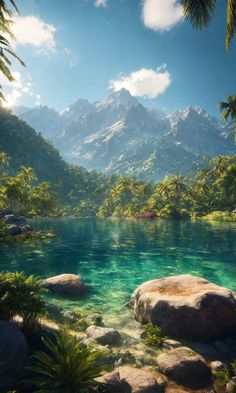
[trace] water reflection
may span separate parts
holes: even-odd
[[[0,264],[1,270],[21,270],[29,274],[33,273],[42,277],[68,272],[81,274],[90,287],[89,296],[75,304],[81,303],[93,308],[98,307],[111,310],[118,309],[129,297],[134,288],[139,284],[147,280],[168,275],[187,273],[191,273],[205,277],[215,282],[229,287],[236,290],[236,266],[235,262],[236,248],[236,227],[228,224],[214,225],[209,223],[176,221],[145,221],[123,220],[85,219],[52,219],[35,221],[31,224],[37,229],[49,231],[53,230],[56,235],[50,242],[20,245],[0,245]],[[53,302],[65,308],[75,306],[74,302],[54,298]]]

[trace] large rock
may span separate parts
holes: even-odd
[[[130,385],[124,380],[121,379],[120,376],[119,372],[115,371],[108,373],[103,376],[96,379],[98,382],[102,383],[109,392],[116,393],[132,393]]]
[[[26,223],[26,218],[24,216],[20,216],[13,214],[8,214],[3,217],[3,221],[8,224],[12,224],[25,225]]]
[[[104,384],[111,392],[118,393],[160,393],[164,392],[164,382],[161,380],[156,378],[156,376],[152,373],[143,369],[138,369],[134,367],[128,366],[119,367],[115,372],[107,374],[100,378],[98,380]]]
[[[236,301],[232,291],[223,287],[217,285],[202,278],[190,275],[181,275],[166,278],[158,279],[144,283],[137,288],[133,294],[131,300],[131,304],[134,308],[135,319],[144,324],[150,322],[161,327],[163,332],[166,334],[179,337],[199,339],[205,340],[211,338],[228,335],[235,334],[236,328]]]
[[[21,226],[14,224],[10,224],[8,228],[9,232],[10,235],[15,236],[22,234],[22,230]]]
[[[16,325],[9,323],[5,321],[0,321],[0,383],[0,393],[5,393],[9,390],[13,388],[22,377],[24,368],[27,360],[27,343],[23,335],[20,330]]]
[[[151,372],[143,369],[139,369],[131,366],[124,366],[117,369],[119,372],[121,379],[126,381],[131,388],[131,393],[158,393],[164,391],[164,382],[161,380],[156,378],[156,376]]]
[[[83,280],[82,279],[79,275],[69,274],[62,274],[43,280],[42,285],[44,287],[48,289],[52,292],[58,294],[65,294],[74,296],[83,294],[85,293],[87,288],[86,287]]]
[[[86,329],[87,337],[89,337],[87,338],[96,340],[99,344],[104,345],[115,345],[119,344],[121,340],[121,336],[119,332],[116,330],[112,328],[99,327],[94,325],[91,326]]]
[[[203,388],[208,386],[211,382],[211,370],[207,365],[203,357],[195,352],[189,348],[185,347],[181,347],[162,354],[158,356],[157,361],[158,366],[161,372],[179,384],[191,388]]]

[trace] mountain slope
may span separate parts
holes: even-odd
[[[9,170],[13,174],[19,170],[19,166],[23,165],[28,167],[32,167],[39,181],[49,181],[59,196],[63,201],[68,201],[67,195],[73,190],[74,196],[80,199],[91,199],[95,197],[95,191],[104,179],[102,175],[95,173],[90,173],[82,167],[71,167],[64,161],[57,150],[37,132],[25,122],[21,120],[4,109],[0,109],[0,150],[6,153],[10,158]]]
[[[201,162],[204,155],[213,156],[220,154],[234,154],[235,150],[232,127],[227,127],[219,122],[200,107],[188,107],[183,110],[179,110],[168,116],[162,111],[146,108],[124,88],[117,92],[112,92],[107,98],[91,104],[87,100],[81,99],[58,113],[46,107],[34,108],[20,116],[32,125],[46,137],[52,140],[67,162],[81,165],[89,169],[93,169],[109,173],[127,173],[137,176],[141,176],[147,179],[157,180],[169,173],[179,171],[185,174],[195,162]]]

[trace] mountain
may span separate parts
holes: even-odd
[[[87,199],[91,199],[95,196],[95,191],[105,178],[99,174],[89,172],[83,168],[79,167],[72,167],[67,164],[60,155],[57,149],[53,147],[51,143],[43,138],[41,134],[36,131],[24,121],[13,115],[7,110],[0,108],[0,150],[6,153],[10,157],[10,161],[8,169],[10,173],[14,174],[19,171],[21,165],[32,168],[39,181],[48,181],[52,184],[53,188],[58,194],[61,200],[68,202],[68,194],[73,190],[75,198],[77,194],[82,198]]]
[[[53,142],[67,162],[81,165],[89,169],[94,169],[109,174],[115,173],[120,174],[125,173],[151,180],[158,180],[166,175],[177,171],[186,174],[194,163],[200,163],[205,155],[212,157],[219,154],[235,154],[235,148],[233,138],[233,128],[221,123],[200,107],[189,107],[176,111],[170,115],[166,115],[163,111],[146,108],[124,88],[119,91],[113,92],[104,99],[95,103],[91,103],[85,99],[80,99],[59,112],[44,106],[34,108],[22,114],[20,117]]]

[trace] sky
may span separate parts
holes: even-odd
[[[13,70],[16,80],[11,84],[1,77],[0,82],[3,86],[9,106],[20,105],[30,106],[45,105],[59,110],[74,102],[81,97],[93,102],[104,98],[112,90],[118,90],[124,87],[133,95],[138,97],[145,106],[162,109],[168,112],[191,105],[200,105],[213,114],[218,114],[217,106],[218,102],[224,100],[227,95],[236,91],[236,38],[229,54],[225,49],[226,0],[219,0],[215,16],[208,28],[200,31],[194,30],[190,24],[184,20],[182,9],[177,0],[19,0],[20,15],[14,17],[13,30],[17,39],[12,44],[17,53],[26,62],[26,69],[13,61]]]

